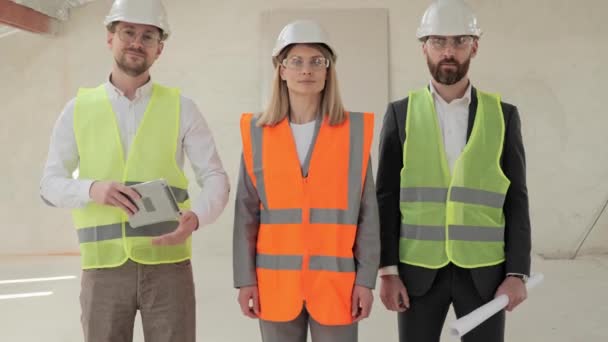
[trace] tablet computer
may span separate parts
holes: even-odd
[[[132,200],[137,207],[139,211],[129,217],[129,223],[131,227],[136,228],[157,223],[171,221],[178,221],[181,213],[174,195],[168,183],[163,179],[155,180],[129,186],[141,195],[141,200]]]

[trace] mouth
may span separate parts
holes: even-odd
[[[132,56],[141,57],[139,58],[144,58],[145,56],[144,54],[132,51],[128,51],[125,53]]]
[[[301,80],[303,81],[298,81],[298,83],[305,84],[312,84],[316,83],[316,81],[308,80]]]

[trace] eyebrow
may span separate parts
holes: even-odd
[[[146,28],[144,32],[145,33],[152,33],[156,32],[156,30],[152,28]],[[135,26],[127,24],[128,25],[123,25],[123,28],[127,28],[131,29],[136,30]]]

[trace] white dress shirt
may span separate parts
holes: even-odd
[[[435,110],[437,114],[439,125],[442,135],[444,147],[450,170],[452,173],[454,164],[460,155],[466,144],[466,140],[468,127],[469,109],[469,105],[471,101],[471,91],[472,87],[470,82],[462,98],[455,99],[449,103],[444,100],[437,92],[431,81],[430,84],[430,90],[433,97]],[[380,269],[380,275],[398,275],[398,266],[387,266]]]
[[[176,154],[177,165],[183,170],[185,154],[192,165],[197,183],[202,189],[200,195],[193,198],[191,210],[197,215],[200,227],[214,222],[224,209],[228,200],[229,186],[228,178],[217,153],[212,135],[203,117],[195,104],[191,99],[181,96],[180,107],[180,128]],[[79,156],[73,128],[73,123],[75,99],[71,99],[65,107],[55,125],[50,142],[48,156],[40,188],[42,199],[50,205],[66,208],[81,208],[90,202],[89,189],[94,180],[74,179],[73,175],[78,168]],[[104,84],[115,115],[125,156],[127,156],[136,133],[152,95],[152,81],[138,88],[133,101],[126,97],[123,92],[109,82]]]

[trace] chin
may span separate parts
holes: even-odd
[[[304,95],[315,95],[319,94],[323,91],[322,87],[321,89],[317,89],[309,87],[297,87],[294,91],[299,94]]]

